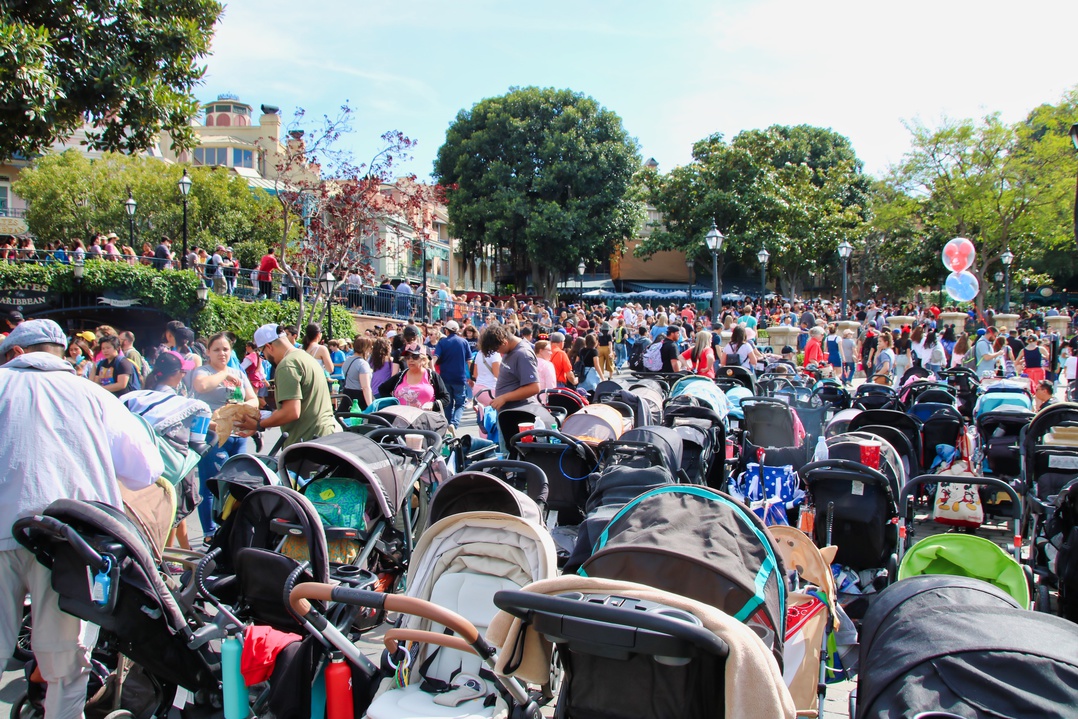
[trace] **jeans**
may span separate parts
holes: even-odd
[[[457,383],[445,383],[450,396],[450,400],[444,409],[445,414],[450,423],[454,427],[459,427],[462,418],[462,414],[467,401],[466,384],[462,383]]]
[[[628,344],[624,343],[614,343],[615,355],[615,363],[617,370],[621,371],[628,359]]]
[[[207,481],[217,476],[221,468],[229,457],[247,452],[247,438],[231,437],[220,447],[213,446],[203,457],[198,465],[198,469],[202,499],[198,509],[199,519],[204,535],[208,535],[217,530],[213,520],[212,511],[213,497],[207,488]]]

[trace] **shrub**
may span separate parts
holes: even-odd
[[[252,302],[245,302],[232,297],[211,294],[208,303],[195,317],[194,328],[200,336],[208,336],[225,330],[233,332],[244,342],[252,338],[255,330],[260,326],[267,323],[290,324],[296,323],[299,315],[299,303],[290,301],[278,302],[267,300]],[[346,337],[351,339],[355,331],[354,318],[346,308],[337,305],[333,306],[333,321],[334,337]]]

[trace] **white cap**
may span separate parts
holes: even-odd
[[[450,320],[445,323],[445,329],[449,331],[454,333],[459,332],[460,327],[458,323],[454,320]]]
[[[279,331],[279,326],[276,324],[265,324],[257,329],[254,334],[253,340],[256,347],[261,348],[279,339],[283,339],[287,342],[287,337]]]

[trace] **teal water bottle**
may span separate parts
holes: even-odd
[[[326,710],[326,697],[325,664],[319,667],[312,687],[311,696],[311,704],[310,715],[311,719],[324,719]]]
[[[223,700],[225,719],[245,719],[249,715],[248,694],[245,682],[241,670],[242,642],[238,636],[229,636],[223,641],[221,651]]]

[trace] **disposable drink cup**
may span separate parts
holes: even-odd
[[[420,435],[412,435],[410,434],[405,436],[405,442],[408,447],[413,450],[420,451],[424,448],[424,438]]]
[[[860,449],[861,463],[874,469],[879,469],[880,465],[880,458],[882,445],[879,441],[865,441],[860,444]]]
[[[207,438],[207,434],[210,422],[210,418],[203,415],[196,415],[192,421],[190,437],[192,442],[199,443],[205,443]]]
[[[518,423],[518,432],[520,433],[529,432],[535,429],[535,423]],[[527,436],[522,439],[523,442],[533,442],[535,437],[531,436]]]

